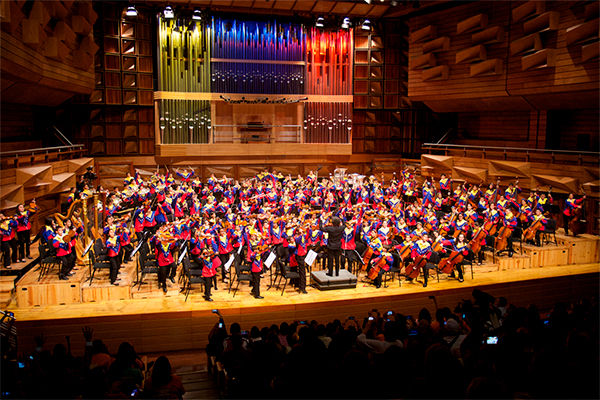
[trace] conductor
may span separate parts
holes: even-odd
[[[328,233],[327,252],[328,276],[333,276],[333,263],[335,263],[336,276],[339,276],[339,272],[341,248],[341,239],[344,229],[339,218],[334,216],[332,219],[332,225],[323,226],[323,217],[319,221],[319,229],[323,232]]]

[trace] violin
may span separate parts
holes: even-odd
[[[461,251],[455,250],[451,252],[449,257],[441,260],[438,267],[441,272],[447,274],[451,273],[455,266],[463,261],[464,257]]]
[[[417,278],[419,274],[419,272],[427,263],[427,259],[423,256],[417,256],[413,262],[406,267],[405,272],[406,277],[413,279]]]

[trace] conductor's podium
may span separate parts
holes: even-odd
[[[346,289],[355,288],[357,284],[357,277],[346,270],[342,268],[339,272],[339,276],[335,276],[335,271],[333,276],[328,276],[326,271],[315,271],[311,273],[312,281],[315,286],[318,290],[325,290]]]

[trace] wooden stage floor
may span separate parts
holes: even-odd
[[[426,289],[419,283],[388,282],[388,287],[377,289],[369,284],[359,283],[355,289],[324,291],[308,288],[308,294],[301,294],[289,287],[282,296],[280,291],[262,289],[262,294],[265,298],[261,300],[253,299],[246,283],[235,298],[225,290],[213,291],[214,302],[205,302],[199,293],[191,295],[186,303],[182,295],[50,306],[17,308],[14,304],[8,309],[15,313],[21,348],[34,349],[33,336],[41,333],[49,337],[48,345],[64,340],[64,335],[71,334],[73,343],[83,342],[80,333],[83,326],[91,325],[112,350],[125,340],[130,341],[140,352],[181,350],[202,348],[206,345],[208,333],[217,320],[211,309],[219,309],[224,316],[226,323],[239,322],[245,330],[254,325],[261,327],[284,321],[315,319],[325,323],[337,318],[344,320],[348,315],[362,316],[371,309],[392,310],[409,315],[417,314],[422,307],[427,307],[432,313],[436,311],[430,296],[436,296],[438,306],[454,308],[462,299],[470,299],[472,290],[477,288],[496,296],[506,296],[511,303],[524,307],[533,302],[542,310],[549,310],[556,301],[570,302],[597,295],[599,290],[600,263],[585,264],[477,273],[472,280],[469,272],[464,283],[444,277],[438,282],[433,278]]]

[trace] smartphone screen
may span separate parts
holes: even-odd
[[[492,345],[493,343],[493,345],[497,344],[498,340],[498,337],[496,336],[489,336],[488,338],[487,336],[486,343],[490,345]]]
[[[390,316],[394,313],[392,311],[388,311],[387,314],[389,316]]]

